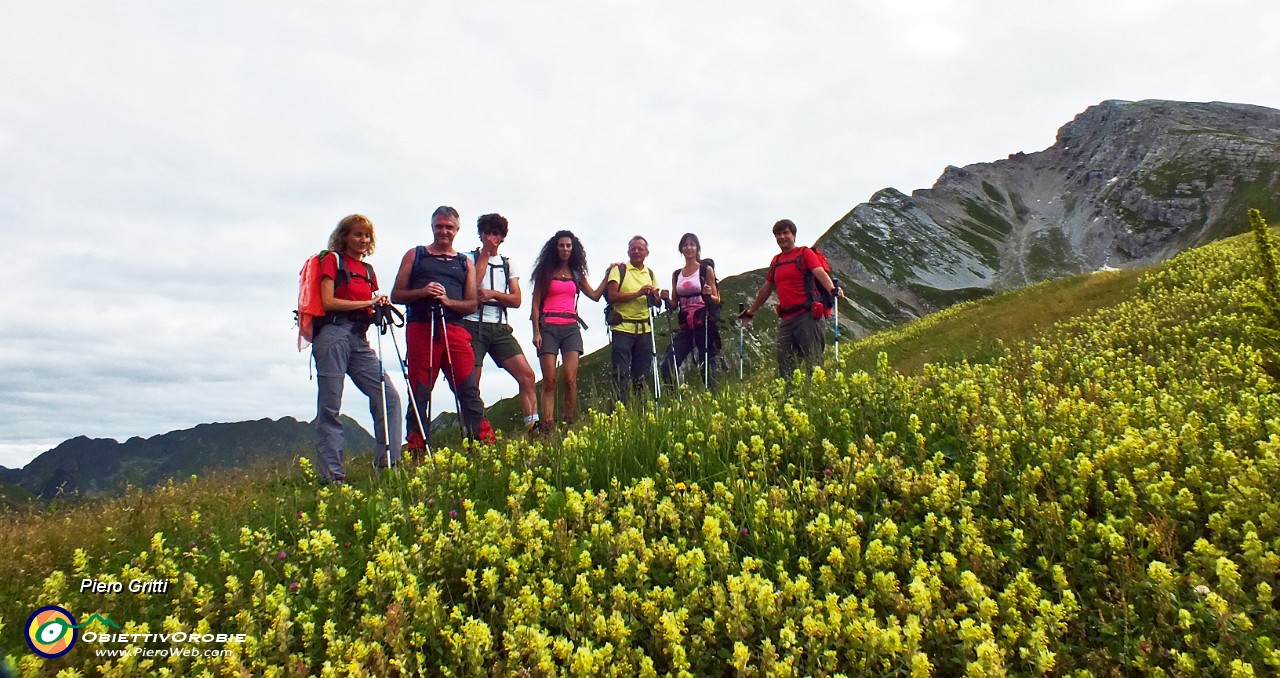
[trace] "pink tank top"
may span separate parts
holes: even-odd
[[[578,287],[575,281],[555,279],[553,278],[550,282],[542,307],[543,323],[554,325],[576,324],[576,320],[571,317],[559,316],[550,316],[549,313],[565,314],[572,316],[575,312],[575,303]]]

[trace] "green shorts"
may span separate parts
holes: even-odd
[[[462,321],[462,325],[472,335],[472,345],[475,358],[475,365],[478,369],[482,364],[486,355],[492,356],[495,361],[500,365],[512,357],[523,354],[523,349],[515,338],[509,325],[496,323],[482,323],[474,321]]]

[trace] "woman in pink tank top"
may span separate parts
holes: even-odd
[[[577,393],[577,375],[579,359],[584,351],[581,329],[586,326],[577,313],[578,292],[597,302],[604,291],[604,281],[592,288],[586,278],[588,272],[585,252],[579,239],[570,231],[561,229],[543,247],[535,262],[532,273],[534,287],[532,309],[533,334],[543,375],[541,413],[541,432],[547,432],[554,426],[555,396],[557,382],[556,365],[558,356],[562,359],[564,390],[561,418],[566,425],[571,424],[575,416]]]

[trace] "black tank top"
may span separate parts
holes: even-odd
[[[415,254],[415,258],[409,279],[409,289],[421,289],[431,282],[436,282],[445,287],[447,298],[459,300],[465,297],[465,290],[467,259],[465,254],[459,253],[452,255],[431,255],[425,246],[417,246]],[[431,318],[431,308],[437,302],[422,300],[407,305],[407,320],[413,322],[428,322]],[[444,320],[457,323],[463,315],[445,307],[444,312]]]

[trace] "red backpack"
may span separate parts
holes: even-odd
[[[826,271],[836,286],[838,285],[828,261],[822,251],[817,248],[796,246],[797,253],[793,260],[802,275],[804,283],[804,301],[800,304],[782,307],[780,294],[778,312],[779,316],[788,315],[798,310],[809,310],[815,319],[830,318],[833,313],[835,295],[816,283],[812,270],[806,269],[803,263],[805,249],[811,251],[817,258],[822,269]],[[783,254],[777,254],[771,261],[768,277],[776,282],[775,270],[779,264],[779,259]]]
[[[320,291],[321,276],[320,271],[321,259],[330,254],[337,256],[337,280],[335,280],[335,290],[348,283],[352,274],[345,267],[342,256],[335,251],[323,250],[317,254],[308,257],[299,273],[299,288],[297,309],[295,313],[295,321],[298,328],[297,350],[302,351],[313,342],[315,333],[323,326],[326,313],[323,307]],[[371,266],[365,262],[366,271],[364,276],[356,275],[370,281],[373,275]]]

